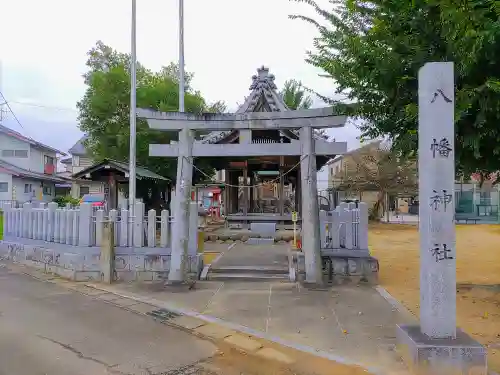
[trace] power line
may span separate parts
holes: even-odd
[[[65,107],[60,107],[52,106],[37,104],[23,102],[15,101],[10,101],[10,103],[15,104],[27,106],[40,108],[45,109],[50,109],[62,111],[77,112],[78,112],[78,110],[73,108]]]
[[[27,130],[24,127],[12,109],[9,103],[2,92],[0,90],[0,95],[4,102],[3,105],[6,105],[8,109],[12,115],[14,119],[17,123],[26,133],[28,138],[33,139],[29,134]]]

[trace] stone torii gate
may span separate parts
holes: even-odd
[[[211,113],[193,114],[174,112],[165,113],[146,109],[138,109],[137,113],[140,118],[146,119],[150,128],[163,131],[181,132],[178,143],[164,144],[150,144],[150,156],[163,157],[178,157],[178,164],[176,190],[176,199],[173,210],[174,220],[172,238],[171,266],[169,277],[169,282],[182,282],[184,278],[183,265],[187,252],[190,195],[193,165],[193,157],[202,157],[231,156],[235,157],[256,156],[300,156],[302,207],[302,247],[305,255],[306,271],[306,283],[322,283],[322,270],[320,252],[320,238],[319,209],[317,199],[317,186],[316,155],[337,155],[347,152],[347,144],[343,142],[331,142],[313,137],[313,130],[323,128],[344,127],[347,117],[335,115],[331,107],[317,109],[276,112],[260,112],[229,114],[215,114]],[[242,140],[237,144],[206,144],[193,141],[192,130],[217,131],[238,130],[242,132],[256,130],[280,130],[282,129],[290,130],[299,129],[299,140],[295,140],[290,143],[270,144],[253,144]]]

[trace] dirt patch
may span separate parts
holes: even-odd
[[[500,237],[500,225],[457,225],[457,325],[471,335],[488,348],[488,360],[491,371],[500,371],[500,287],[500,253],[499,249]],[[369,244],[374,256],[378,258],[380,265],[379,283],[407,307],[416,316],[419,312],[419,241],[418,230],[415,226],[392,224],[376,224],[370,226],[369,237]]]
[[[286,355],[295,359],[297,361],[292,365],[287,365],[270,360],[265,360],[253,354],[246,354],[238,350],[231,347],[222,341],[216,343],[219,349],[219,353],[208,362],[209,366],[206,368],[218,369],[220,375],[238,375],[242,374],[253,375],[334,375],[365,375],[370,374],[365,369],[354,366],[349,366],[327,360],[291,349],[276,345],[265,340],[260,340],[265,347],[273,347]]]

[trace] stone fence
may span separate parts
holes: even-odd
[[[154,209],[145,213],[144,203],[138,202],[135,207],[135,214],[133,218],[126,209],[105,211],[88,203],[83,203],[77,208],[59,208],[56,203],[45,204],[41,203],[35,209],[31,203],[24,203],[22,208],[3,207],[4,213],[4,234],[6,238],[22,238],[82,247],[100,246],[104,222],[114,222],[115,232],[114,242],[117,247],[150,248],[168,248],[170,244],[171,225],[174,219],[170,215],[169,210],[162,210],[159,217]],[[193,203],[190,208],[190,238],[188,246],[195,254],[197,245],[198,215],[197,205]]]
[[[77,247],[72,248],[68,247],[54,246],[50,244],[22,243],[17,241],[2,240],[0,244],[0,257],[15,262],[42,270],[47,273],[58,275],[65,278],[77,281],[102,281],[102,269],[100,248],[86,248],[86,251],[78,251]],[[169,251],[141,253],[123,249],[116,249],[113,265],[114,269],[113,280],[118,281],[150,281],[167,279],[170,268],[170,261],[171,257]],[[203,266],[202,259],[198,254],[188,255],[186,267],[191,277],[197,278]]]
[[[321,249],[342,250],[348,251],[353,250],[368,251],[368,208],[366,203],[361,202],[356,205],[355,203],[343,203],[338,206],[333,211],[320,211],[320,225]]]

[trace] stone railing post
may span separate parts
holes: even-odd
[[[32,208],[32,210],[30,216],[30,237],[31,239],[35,239],[37,238],[38,220],[38,216],[39,208]]]
[[[61,222],[60,224],[61,218],[61,210],[62,209],[58,208],[55,210],[54,223],[54,242],[59,243],[60,241],[60,228]]]
[[[65,242],[66,244],[71,245],[73,244],[73,237],[74,239],[73,232],[73,223],[75,210],[67,207],[66,212],[66,225]]]
[[[36,213],[37,217],[37,221],[36,219],[37,224],[36,233],[34,237],[36,239],[43,239],[43,216],[45,208],[45,204],[43,203],[42,203]]]
[[[95,214],[96,218],[96,246],[101,246],[103,234],[104,214],[104,210],[97,210]]]
[[[140,202],[136,202],[134,213],[135,215],[134,219],[133,242],[133,247],[144,247],[144,224],[145,208],[144,203]]]
[[[66,213],[68,209],[64,208],[62,210],[61,208],[59,215],[60,215],[59,222],[60,220],[59,231],[59,243],[65,244],[66,242],[66,229],[67,223],[66,221],[67,217]]]
[[[24,211],[23,207],[21,207],[18,209],[19,221],[19,232],[18,237],[24,237],[25,223]]]
[[[47,239],[48,225],[48,209],[47,207],[43,209],[42,214],[42,229],[41,238],[42,240],[46,240]]]
[[[56,229],[56,225],[55,220],[57,207],[58,207],[57,203],[52,202],[48,204],[47,223],[47,227],[48,229],[46,235],[47,235],[46,240],[46,241],[51,242],[55,241],[55,237],[54,234]]]
[[[156,247],[156,210],[152,209],[148,211],[147,230],[147,246],[150,247]]]
[[[188,254],[190,256],[195,256],[197,253],[198,228],[198,206],[197,202],[190,202],[189,210],[189,223]]]
[[[115,259],[114,250],[114,223],[110,221],[103,221],[102,224],[102,228],[101,233],[102,237],[100,241],[100,265],[102,282],[110,284],[113,280],[114,272],[114,257]]]
[[[340,222],[341,224],[340,215],[340,210],[341,209],[337,208],[331,212],[330,221],[329,235],[331,240],[331,244],[330,247],[334,249],[339,249],[340,247]]]
[[[368,208],[367,203],[361,202],[358,204],[359,214],[358,235],[358,239],[359,249],[364,250],[368,250]]]
[[[32,204],[28,202],[23,204],[23,209],[22,207],[23,213],[23,232],[22,237],[25,238],[30,238],[30,228],[32,234],[32,226],[30,220],[31,220]]]
[[[118,239],[118,229],[117,225],[118,211],[115,209],[113,209],[109,211],[109,221],[113,223],[114,233],[114,244],[117,245],[119,244]]]
[[[74,212],[72,226],[72,244],[75,246],[79,245],[79,224],[80,210],[75,208]]]
[[[120,246],[125,247],[129,246],[128,236],[129,224],[129,211],[126,209],[122,209],[121,212],[120,233]]]
[[[92,208],[91,204],[87,203],[83,203],[80,205],[79,220],[79,246],[90,247],[91,245],[91,228],[93,224],[92,221]]]
[[[170,214],[168,210],[162,210],[161,213],[161,228],[160,243],[160,247],[165,248],[169,245],[170,229]]]

